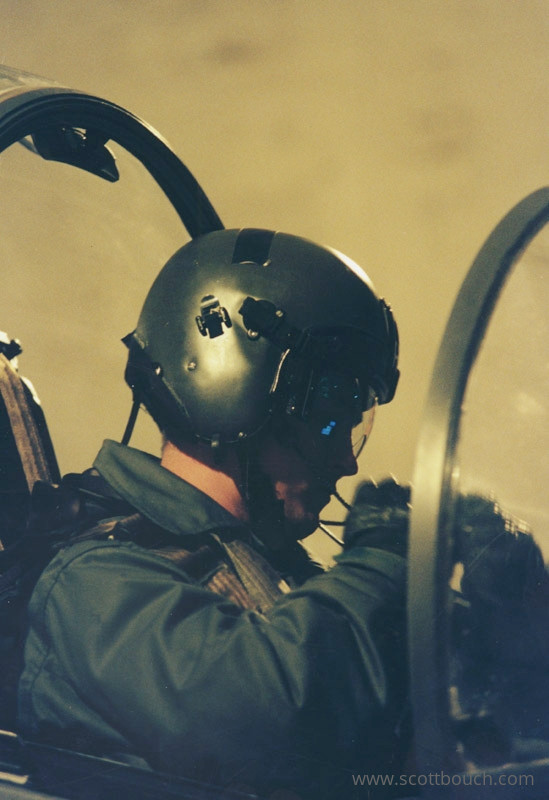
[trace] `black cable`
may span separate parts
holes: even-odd
[[[318,526],[320,530],[336,543],[342,547],[344,546],[343,540],[338,537],[328,528],[326,526],[322,521],[320,521]],[[344,524],[342,523],[335,523],[338,524]],[[334,524],[333,522],[329,524]]]
[[[140,407],[140,401],[138,397],[134,397],[129,417],[121,442],[124,445],[128,445],[134,429],[137,417]]]
[[[334,496],[343,506],[347,511],[351,510],[352,506],[348,503],[341,497],[337,491],[334,491]]]

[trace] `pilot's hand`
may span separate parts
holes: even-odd
[[[377,484],[372,481],[363,482],[357,489],[351,509],[346,519],[344,531],[345,547],[359,546],[368,546],[389,551],[405,557],[407,552],[410,499],[410,487],[401,485],[392,478],[388,478]]]

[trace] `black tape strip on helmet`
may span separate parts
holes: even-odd
[[[252,263],[264,265],[268,262],[271,245],[276,233],[269,230],[250,228],[241,230],[236,240],[232,260],[232,264],[245,263]]]

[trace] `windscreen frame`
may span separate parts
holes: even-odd
[[[549,187],[531,193],[513,208],[496,227],[479,252],[460,290],[446,328],[436,361],[420,428],[413,480],[410,547],[408,581],[408,619],[412,701],[414,710],[415,745],[418,774],[458,773],[464,770],[457,753],[457,741],[451,729],[448,693],[448,638],[449,634],[448,585],[454,481],[458,470],[456,455],[463,399],[469,377],[499,295],[520,255],[549,219]],[[533,791],[539,793],[544,780],[549,786],[549,761],[534,767],[528,762],[528,772],[536,771],[537,775]],[[455,785],[450,787],[456,797],[475,796],[476,786],[463,787],[456,793]],[[494,779],[494,789],[499,797],[507,796]],[[441,787],[438,783],[436,797],[445,796]]]

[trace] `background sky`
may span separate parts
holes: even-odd
[[[401,383],[394,403],[379,410],[371,440],[362,457],[363,475],[378,478],[393,472],[403,482],[411,479],[417,435],[433,363],[457,291],[480,246],[501,217],[523,196],[548,183],[549,68],[549,2],[545,0],[269,0],[141,0],[75,1],[0,0],[0,61],[118,103],[157,128],[198,179],[227,227],[268,227],[302,235],[336,248],[358,261],[393,308],[401,334]],[[21,368],[34,382],[44,404],[63,472],[88,467],[104,437],[120,438],[131,398],[122,381],[125,353],[119,339],[133,328],[150,282],[167,258],[188,237],[159,198],[142,199],[139,190],[68,175],[60,165],[40,164],[22,152],[1,156],[2,223],[0,253],[6,278],[0,303],[0,326],[23,341]],[[135,440],[154,450],[157,441],[144,426]]]

